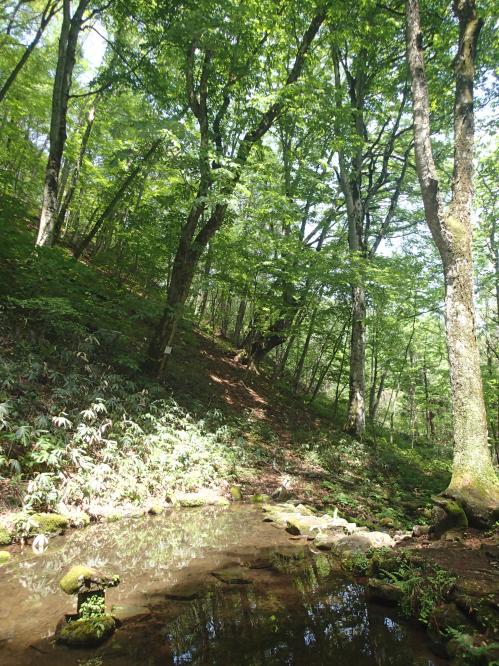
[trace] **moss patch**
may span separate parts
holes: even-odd
[[[0,545],[8,545],[10,544],[12,540],[10,532],[4,527],[0,527]]]
[[[104,614],[89,618],[70,620],[60,628],[56,635],[57,642],[62,643],[71,647],[92,647],[97,646],[104,642],[114,631],[116,627],[116,621],[110,614]]]
[[[58,534],[68,528],[69,524],[69,519],[57,513],[38,513],[31,516],[36,523],[37,527],[32,528],[34,533],[38,530],[39,533],[50,534]]]
[[[0,565],[7,563],[10,560],[11,556],[9,552],[5,551],[0,551]]]
[[[76,565],[71,568],[60,581],[59,584],[60,588],[68,595],[77,594],[81,586],[82,582],[85,578],[96,578],[98,575],[96,571],[88,567],[81,565]]]

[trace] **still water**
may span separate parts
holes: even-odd
[[[208,507],[175,511],[158,517],[144,517],[88,527],[51,540],[44,554],[35,556],[29,548],[15,552],[10,563],[0,569],[0,666],[106,666],[233,665],[352,666],[377,665],[410,666],[439,666],[443,663],[430,652],[425,633],[404,623],[396,612],[366,602],[363,586],[344,577],[335,558],[311,551],[306,542],[291,539],[284,531],[264,522],[257,508],[242,506],[227,508]],[[97,649],[74,650],[54,645],[50,638],[61,615],[74,611],[74,599],[60,592],[57,581],[72,564],[85,564],[122,577],[120,586],[106,592],[107,605],[134,607],[131,616],[107,643]]]

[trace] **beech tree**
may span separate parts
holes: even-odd
[[[79,36],[84,21],[90,18],[84,19],[84,14],[91,0],[79,0],[73,12],[71,0],[63,0],[62,19],[58,47],[58,56],[53,87],[51,117],[49,137],[49,152],[46,170],[42,206],[36,245],[52,247],[56,239],[59,191],[59,179],[64,149],[67,136],[67,115],[69,98]]]
[[[407,35],[407,56],[412,83],[412,98],[416,162],[426,220],[442,261],[445,289],[446,332],[452,394],[454,446],[453,473],[446,495],[456,498],[463,505],[471,520],[480,523],[489,523],[499,512],[499,482],[492,464],[491,453],[488,442],[487,421],[483,391],[473,295],[472,215],[474,126],[473,93],[477,45],[482,23],[473,0],[454,0],[453,9],[459,25],[457,52],[454,62],[455,88],[454,115],[454,161],[451,198],[448,207],[444,205],[440,183],[434,160],[431,139],[430,102],[424,62],[423,39],[418,0],[406,0]]]
[[[241,50],[237,34],[232,36],[232,46],[228,40],[224,45],[233,55],[226,72],[217,109],[210,108],[208,101],[211,77],[219,75],[214,69],[213,52],[209,45],[195,38],[191,40],[186,49],[185,80],[188,105],[197,121],[199,129],[199,182],[196,197],[181,231],[180,237],[171,272],[165,309],[148,347],[146,368],[159,375],[163,374],[168,356],[167,352],[173,341],[199,260],[208,243],[226,219],[229,199],[241,178],[243,169],[255,144],[261,140],[285,107],[286,101],[285,91],[297,82],[304,68],[307,54],[327,15],[327,4],[323,4],[316,11],[299,42],[294,59],[281,89],[276,92],[274,101],[244,132],[244,127],[238,126],[236,131],[243,136],[239,141],[233,135],[229,142],[223,133],[223,127],[232,99],[233,88],[244,75],[244,67],[249,65],[247,53],[243,55],[245,62],[241,62]],[[221,185],[216,173],[228,159],[232,164]],[[209,198],[218,193],[218,200],[212,206],[208,206]],[[261,35],[260,40],[266,41],[265,35]],[[259,51],[249,57],[258,57]]]

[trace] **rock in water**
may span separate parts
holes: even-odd
[[[212,575],[219,580],[227,584],[248,584],[252,582],[251,578],[248,577],[247,572],[243,568],[236,567],[230,568],[212,572]]]
[[[56,630],[55,636],[56,642],[72,647],[95,647],[101,644],[112,635],[116,627],[116,621],[110,614],[103,614],[87,618],[77,618],[73,616],[66,616],[59,624]]]
[[[7,563],[10,559],[11,557],[10,553],[7,551],[0,551],[0,565]]]
[[[372,548],[393,547],[395,543],[391,536],[383,532],[357,532],[357,533],[343,537],[336,542],[336,546],[338,549],[347,553],[364,553]]]
[[[230,493],[233,500],[236,501],[240,501],[242,500],[242,496],[241,487],[239,486],[232,486],[230,489]]]
[[[404,593],[401,588],[393,584],[373,578],[368,580],[367,593],[369,598],[378,602],[390,605],[397,605],[404,597]]]
[[[104,590],[105,588],[117,586],[120,581],[119,576],[116,575],[112,576],[100,573],[93,569],[82,565],[75,565],[63,577],[59,582],[60,587],[66,594],[71,595],[89,592],[94,592]]]

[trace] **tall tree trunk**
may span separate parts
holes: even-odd
[[[77,185],[80,173],[95,119],[95,114],[97,99],[92,105],[88,113],[85,129],[82,138],[77,161],[72,173],[69,185],[67,191],[63,194],[62,202],[58,211],[55,233],[55,237],[58,238],[63,227],[69,207],[72,201]]]
[[[407,26],[407,54],[412,82],[412,94],[416,163],[427,222],[442,259],[445,287],[446,332],[452,394],[454,450],[452,478],[445,493],[461,502],[470,520],[478,524],[489,524],[499,517],[499,482],[493,466],[488,443],[487,423],[481,376],[473,293],[472,236],[471,215],[472,205],[474,132],[473,85],[477,41],[482,23],[477,14],[474,0],[454,0],[453,7],[459,22],[459,42],[455,62],[454,145],[454,164],[451,204],[444,210],[439,191],[439,183],[433,157],[430,135],[429,97],[424,66],[422,35],[418,0],[407,0],[406,8]]]
[[[162,142],[162,139],[156,139],[137,164],[131,170],[127,176],[120,185],[105,208],[92,225],[89,231],[76,247],[73,253],[75,259],[78,259],[88,247],[104,223],[112,214],[117,205],[130,186],[140,173],[143,168],[157,151]],[[92,213],[91,220],[95,218],[98,208]]]
[[[345,430],[355,437],[362,437],[365,427],[365,319],[366,315],[365,294],[363,286],[359,284],[352,287],[352,322],[351,327],[350,350],[349,393],[349,401],[347,418],[345,426]]]
[[[45,180],[42,207],[36,245],[52,247],[56,241],[57,209],[59,189],[59,179],[62,160],[67,134],[67,111],[72,78],[75,63],[78,38],[83,22],[83,15],[88,5],[90,0],[80,0],[72,17],[71,14],[71,0],[63,0],[63,18],[59,40],[57,65],[53,89],[51,119],[49,137],[50,143],[48,160],[45,175]]]
[[[39,42],[46,27],[58,10],[58,4],[57,0],[48,0],[42,12],[39,26],[31,42],[25,49],[21,57],[0,89],[0,102],[2,102],[21,71]],[[22,3],[18,3],[15,12],[19,8]]]
[[[192,58],[196,43],[192,43],[189,49],[186,72],[187,94],[190,107],[198,121],[200,132],[200,182],[197,200],[194,204],[183,228],[173,267],[164,313],[149,343],[144,369],[160,376],[164,373],[168,356],[166,352],[170,350],[200,256],[213,236],[219,229],[225,220],[228,203],[217,203],[207,221],[197,230],[198,223],[206,209],[205,200],[210,191],[212,183],[211,163],[208,158],[212,134],[219,137],[218,127],[213,126],[210,131],[207,104],[208,73],[210,62],[210,52],[206,51],[200,77],[199,90],[195,89],[193,82],[193,63]],[[285,96],[280,95],[261,116],[256,124],[246,132],[239,144],[234,161],[237,165],[232,178],[221,190],[226,202],[231,196],[240,179],[253,147],[268,131],[284,108]],[[312,19],[299,44],[294,61],[284,84],[284,89],[294,84],[299,78],[305,65],[306,57],[312,43],[326,17],[327,7],[321,6]],[[230,104],[230,96],[226,98]]]
[[[354,259],[364,256],[362,240],[364,213],[361,195],[362,179],[362,145],[365,133],[363,115],[365,99],[364,74],[360,73],[358,77],[350,82],[354,130],[359,143],[349,166],[342,150],[338,151],[340,183],[345,199],[347,213],[349,250]],[[351,288],[352,298],[352,315],[350,347],[349,394],[348,412],[344,430],[356,438],[361,438],[365,429],[365,319],[366,315],[365,292],[361,275],[357,276]],[[335,82],[337,89],[337,106],[341,109],[341,97],[339,92],[341,84],[338,55],[335,51],[333,59]]]
[[[244,321],[247,305],[247,299],[246,294],[241,298],[239,305],[235,325],[233,336],[234,343],[236,347],[239,347],[241,341],[241,337]]]

